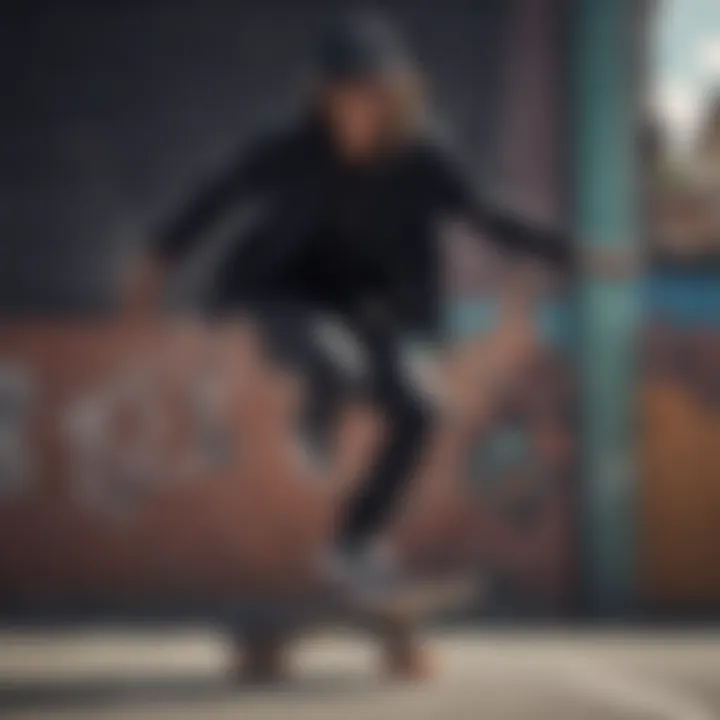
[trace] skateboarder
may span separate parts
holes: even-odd
[[[412,338],[438,343],[440,254],[436,227],[443,218],[460,218],[488,235],[510,254],[528,253],[563,267],[570,263],[570,245],[560,234],[489,206],[478,197],[456,158],[432,134],[421,79],[408,51],[390,26],[377,17],[352,15],[335,20],[319,36],[312,57],[312,91],[295,124],[254,145],[161,234],[133,276],[128,301],[137,310],[157,302],[159,289],[169,269],[215,231],[233,235],[215,275],[209,305],[210,314],[245,312],[257,320],[276,359],[292,363],[306,374],[310,388],[303,431],[306,449],[321,458],[326,454],[337,407],[349,391],[363,393],[384,417],[387,435],[339,517],[335,542],[320,566],[328,579],[355,597],[382,598],[401,574],[375,550],[380,532],[392,521],[438,412],[431,396],[406,366],[399,341]],[[249,210],[252,219],[239,230],[232,230],[240,214]]]

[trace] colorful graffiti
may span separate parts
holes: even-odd
[[[300,592],[312,585],[311,560],[327,540],[338,504],[354,483],[382,429],[375,416],[362,406],[347,408],[332,466],[323,470],[307,462],[294,441],[303,380],[265,362],[251,328],[139,328],[81,323],[18,323],[4,329],[1,355],[5,368],[19,368],[33,390],[28,396],[15,381],[15,410],[4,415],[12,453],[1,452],[3,467],[23,468],[13,452],[35,459],[34,482],[24,481],[24,490],[0,497],[0,543],[13,551],[0,553],[1,601],[29,599],[47,603],[176,601],[195,598],[207,604],[253,592]],[[437,378],[446,411],[394,533],[411,563],[428,570],[458,566],[474,572],[491,570],[503,588],[548,607],[560,607],[570,594],[572,531],[568,497],[572,465],[571,420],[560,396],[568,393],[567,367],[555,350],[537,341],[527,322],[502,319],[487,337],[465,341],[440,360]],[[19,412],[21,396],[29,405]]]

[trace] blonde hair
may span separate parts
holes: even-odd
[[[387,100],[388,116],[388,139],[392,145],[405,142],[417,136],[426,125],[427,113],[427,96],[425,83],[416,67],[404,66],[390,73],[382,86]]]

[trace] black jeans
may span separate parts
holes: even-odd
[[[389,327],[355,320],[347,316],[334,316],[320,308],[312,308],[296,303],[277,303],[270,306],[264,305],[256,314],[264,331],[267,346],[274,360],[302,373],[307,383],[302,424],[305,431],[315,438],[331,439],[343,403],[352,396],[367,398],[383,417],[386,432],[381,445],[357,486],[342,508],[337,530],[337,543],[352,551],[377,534],[393,516],[409,484],[432,425],[434,410],[428,394],[409,370],[402,354],[399,334]]]

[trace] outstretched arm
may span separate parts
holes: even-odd
[[[136,258],[129,269],[123,291],[124,312],[137,316],[147,315],[159,307],[168,272],[199,245],[213,230],[239,207],[252,198],[261,186],[263,170],[259,151],[238,158],[220,177],[206,184],[172,221],[159,231],[150,245],[140,257]]]
[[[487,229],[491,240],[512,253],[534,257],[544,261],[554,268],[565,271],[570,270],[573,265],[573,251],[571,239],[562,231],[536,223],[514,212],[493,207],[478,200],[466,208],[467,216],[481,228]]]
[[[484,199],[475,189],[474,184],[458,162],[454,161],[449,155],[440,151],[433,151],[431,163],[434,190],[441,210],[449,215],[468,222],[501,249],[512,254],[543,260],[553,267],[563,270],[571,269],[574,261],[573,244],[568,234],[561,230],[535,222],[519,213],[493,206]]]

